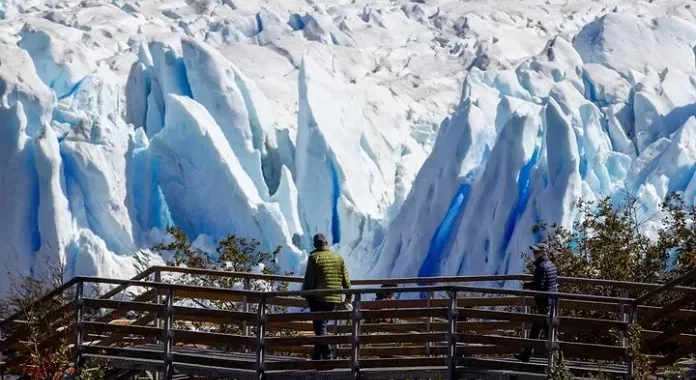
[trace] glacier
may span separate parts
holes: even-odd
[[[570,227],[576,218],[575,201],[637,195],[647,234],[660,219],[659,204],[669,192],[680,191],[691,205],[696,201],[696,10],[680,0],[592,1],[534,0],[522,3],[500,0],[463,1],[445,0],[149,0],[0,0],[0,208],[4,214],[0,235],[6,246],[1,254],[6,273],[42,277],[56,263],[66,266],[66,275],[130,277],[137,271],[135,252],[145,252],[150,265],[163,262],[147,248],[166,239],[166,227],[179,225],[190,239],[207,247],[230,233],[258,239],[265,250],[283,246],[276,260],[281,269],[301,274],[313,234],[323,231],[348,263],[353,277],[427,276],[519,273],[523,268],[522,251],[539,239],[530,228],[541,220]],[[0,293],[7,291],[10,279],[0,280]]]

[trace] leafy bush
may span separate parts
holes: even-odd
[[[640,206],[638,199],[626,196],[623,202],[615,203],[607,197],[595,203],[581,200],[577,203],[579,217],[570,230],[558,225],[538,224],[532,229],[550,249],[549,255],[562,276],[650,283],[663,283],[679,276],[696,267],[696,211],[695,207],[686,205],[680,194],[670,194],[661,205],[662,220],[640,220],[638,210]],[[558,288],[562,292],[603,295],[607,296],[636,298],[646,293],[645,289],[572,284],[565,283]],[[566,341],[592,342],[606,344],[618,344],[624,333],[616,331],[566,331],[560,330],[560,339]],[[562,310],[560,314],[589,318],[618,318],[617,313],[598,311]],[[649,302],[657,306],[663,305],[681,296],[677,291],[664,294]],[[666,318],[648,327],[652,330],[665,330],[676,322]],[[640,349],[632,347],[634,359],[646,368]],[[646,224],[651,221],[655,238],[649,239],[645,232]],[[660,348],[659,353],[663,354],[674,349],[674,345],[666,344]],[[531,259],[524,253],[530,274],[532,269]],[[635,335],[634,331],[627,335]]]
[[[70,329],[64,328],[72,322],[72,315],[56,312],[64,305],[73,299],[74,295],[69,291],[46,300],[42,297],[63,284],[65,269],[64,265],[46,265],[46,276],[40,280],[34,277],[9,274],[10,286],[9,291],[0,302],[0,320],[9,317],[18,312],[22,312],[18,319],[24,322],[18,326],[4,331],[6,338],[16,336],[21,344],[19,349],[14,349],[7,352],[5,373],[38,380],[71,378],[81,380],[94,380],[104,378],[103,369],[97,368],[81,370],[74,367],[70,345],[75,338]]]
[[[170,242],[156,245],[151,249],[163,256],[168,256],[167,265],[230,272],[243,272],[248,273],[258,270],[261,274],[275,275],[279,274],[279,269],[275,262],[275,258],[282,248],[279,246],[271,252],[266,252],[260,249],[260,242],[254,239],[250,240],[233,235],[227,236],[218,242],[215,254],[211,254],[200,249],[194,248],[185,234],[177,227],[170,227],[168,231],[171,238]],[[187,285],[222,288],[242,288],[253,291],[278,291],[287,290],[289,283],[282,281],[253,280],[245,282],[239,277],[232,276],[224,277],[218,275],[176,274],[165,280]],[[189,300],[199,307],[223,310],[241,311],[244,303],[237,301],[216,301],[196,299]],[[234,323],[228,325],[218,326],[216,331],[237,334],[243,333],[243,325]],[[268,311],[275,312],[285,310],[277,306],[269,306]],[[191,328],[206,328],[202,324],[198,323],[187,326]],[[256,312],[256,305],[250,302],[249,311]],[[284,275],[293,275],[290,271]]]

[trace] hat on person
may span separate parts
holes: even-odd
[[[540,244],[533,245],[528,248],[534,252],[548,252],[548,248],[547,244],[543,243],[538,243]]]
[[[316,249],[326,247],[328,246],[328,241],[325,235],[321,233],[317,233],[313,238],[313,244]]]

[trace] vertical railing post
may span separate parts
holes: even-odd
[[[337,358],[338,356],[338,344],[333,344],[330,346],[331,350],[331,357],[333,358]],[[340,321],[339,319],[335,319],[333,325],[333,331],[334,329],[333,335],[338,335],[339,333],[339,327]]]
[[[267,319],[266,308],[266,300],[265,296],[261,295],[258,305],[257,320],[257,337],[256,360],[256,371],[258,380],[263,380],[265,377],[265,354],[266,346],[265,339],[265,332]]]
[[[627,308],[622,302],[619,307],[619,314],[621,321],[627,324],[629,320],[630,306]],[[629,330],[625,330],[621,332],[622,336],[622,344],[624,348],[628,348],[629,342]],[[627,298],[629,292],[624,288],[619,295],[623,298]],[[619,359],[619,363],[624,364],[624,359],[623,357]]]
[[[554,366],[554,354],[556,350],[557,327],[558,323],[558,308],[559,300],[554,294],[549,298],[551,302],[547,319],[547,339],[548,337],[547,346],[547,379],[551,378],[553,366]]]
[[[75,329],[76,333],[75,342],[75,352],[76,358],[75,363],[75,367],[79,369],[82,365],[83,359],[82,353],[83,349],[83,339],[84,317],[84,285],[83,281],[78,281],[75,286],[75,320],[76,324]]]
[[[173,376],[173,362],[172,353],[174,342],[173,328],[174,318],[173,297],[174,299],[173,289],[169,289],[163,305],[162,313],[163,315],[163,343],[164,365],[164,380],[171,380]]]
[[[161,293],[161,289],[157,284],[156,291],[155,303],[160,305],[163,304],[163,298]],[[154,323],[156,328],[161,329],[163,326],[161,316],[162,313],[158,312],[155,318]],[[156,270],[153,275],[153,281],[156,283],[162,283],[161,270]],[[161,380],[161,373],[158,371],[153,374],[154,380]],[[160,338],[154,337],[154,344],[160,344],[161,342]]]
[[[353,300],[353,309],[351,313],[351,371],[353,380],[358,380],[360,377],[359,351],[360,347],[359,343],[360,329],[362,318],[360,309],[361,299],[361,294],[357,293]]]
[[[156,293],[155,302],[158,304],[163,304],[163,297],[161,291],[161,289],[158,285],[156,288]],[[158,269],[154,274],[154,282],[156,283],[160,283],[162,282],[161,273]],[[158,314],[155,319],[155,326],[158,328],[162,328],[162,321],[161,316],[162,315]]]
[[[530,310],[529,306],[527,303],[527,296],[523,294],[522,299],[522,313],[526,315],[527,314],[529,314]],[[529,333],[526,322],[522,322],[521,327],[521,337],[525,339],[529,339]]]
[[[427,309],[430,310],[432,306],[432,300],[434,295],[432,291],[427,292]],[[426,320],[426,331],[427,333],[431,333],[432,327],[432,317],[428,316]],[[426,341],[426,356],[431,356],[431,352],[432,342],[428,341],[427,343]]]
[[[457,291],[453,289],[449,291],[448,318],[447,347],[447,373],[446,380],[452,380],[456,379],[456,355],[457,333],[457,320],[458,316],[457,305]]]
[[[244,295],[242,299],[242,309],[244,313],[249,312],[250,308],[249,307],[248,296]],[[250,336],[250,327],[245,319],[242,323],[242,332],[244,336]],[[249,278],[245,277],[243,280],[243,289],[247,291],[251,291],[251,283]],[[248,351],[247,347],[244,347],[245,352]]]
[[[626,349],[628,354],[626,379],[628,380],[633,379],[635,372],[635,360],[634,355],[639,353],[635,351],[640,347],[635,347],[636,342],[631,340],[637,338],[631,334],[632,330],[635,328],[637,320],[638,306],[637,304],[634,304],[629,307],[628,316],[627,332],[628,338],[624,345]]]

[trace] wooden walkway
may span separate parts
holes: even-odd
[[[273,282],[300,282],[300,278],[165,267],[154,267],[131,280],[78,277],[37,302],[36,306],[52,305],[47,312],[53,324],[45,329],[41,347],[49,351],[67,337],[71,343],[77,365],[108,368],[108,379],[133,379],[145,372],[161,378],[306,379],[464,379],[534,379],[547,378],[554,364],[549,357],[555,351],[563,352],[566,367],[577,376],[632,377],[634,362],[627,333],[634,325],[648,326],[667,317],[678,320],[667,331],[644,331],[644,348],[660,365],[673,363],[696,350],[696,341],[687,332],[696,325],[696,311],[691,309],[696,289],[679,285],[696,276],[696,272],[664,285],[562,278],[560,282],[642,291],[640,298],[595,296],[590,294],[553,294],[559,302],[549,315],[534,314],[530,306],[538,292],[482,287],[478,283],[523,280],[528,276],[493,276],[371,280],[355,281],[356,288],[346,291],[280,292],[254,291]],[[353,310],[316,313],[306,312],[305,296],[333,293],[353,294]],[[21,313],[0,322],[0,329],[11,333],[0,343],[0,348],[9,355],[26,349],[27,323]],[[178,285],[180,275],[233,280],[245,289]],[[565,334],[581,331],[592,331],[619,336],[612,345],[564,340]],[[314,343],[329,343],[337,356],[336,360],[308,361]],[[398,284],[399,300],[371,301],[383,282]],[[328,336],[315,338],[311,322],[314,318],[333,321]],[[531,323],[547,323],[545,340],[527,339]],[[650,306],[648,301],[668,291],[683,295],[666,305]],[[537,358],[522,364],[511,357],[525,347],[535,348]],[[86,291],[96,285],[113,289],[100,297]],[[665,356],[651,351],[666,344],[679,345]],[[121,318],[129,311],[137,312],[139,318],[127,321]],[[68,295],[74,301],[61,304],[49,301]]]

